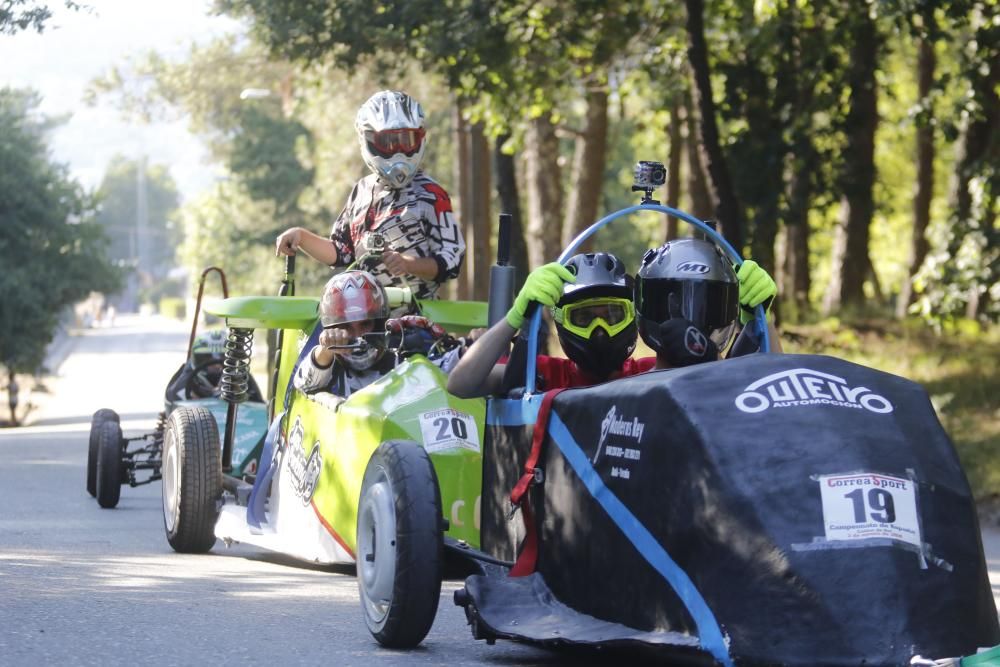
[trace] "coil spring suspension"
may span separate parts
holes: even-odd
[[[161,411],[158,416],[157,424],[154,431],[154,444],[158,449],[162,449],[163,439],[167,418],[166,412]]]
[[[249,367],[253,341],[253,329],[237,328],[229,328],[220,391],[221,398],[230,403],[241,403],[247,401],[249,397]]]

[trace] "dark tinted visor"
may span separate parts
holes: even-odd
[[[646,319],[661,323],[673,318],[683,317],[708,332],[731,323],[738,316],[738,285],[717,281],[662,279],[647,279],[640,282],[638,298],[639,314]]]

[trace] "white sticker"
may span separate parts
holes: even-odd
[[[826,540],[861,540],[875,538],[886,538],[911,544],[920,547],[922,543],[917,513],[914,484],[913,480],[872,473],[850,473],[852,474],[818,476],[821,492]]]
[[[420,414],[420,423],[425,450],[429,453],[450,449],[462,448],[480,452],[481,448],[476,423],[471,415],[452,409],[441,409]]]

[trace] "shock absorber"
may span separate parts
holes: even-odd
[[[228,404],[222,455],[222,467],[224,473],[230,473],[232,469],[232,451],[235,434],[237,410],[239,403],[247,401],[249,397],[250,358],[252,353],[253,330],[245,328],[229,328],[225,357],[223,363],[223,375],[220,385],[220,395]]]
[[[249,397],[249,367],[253,341],[253,329],[235,328],[230,328],[228,332],[220,391],[221,398],[231,404],[246,402]]]

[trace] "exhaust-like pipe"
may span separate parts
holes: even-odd
[[[488,309],[488,325],[492,326],[506,315],[513,303],[516,278],[516,267],[509,265],[510,256],[512,216],[507,213],[501,213],[499,217],[499,224],[497,246],[497,259],[495,264],[491,267]]]

